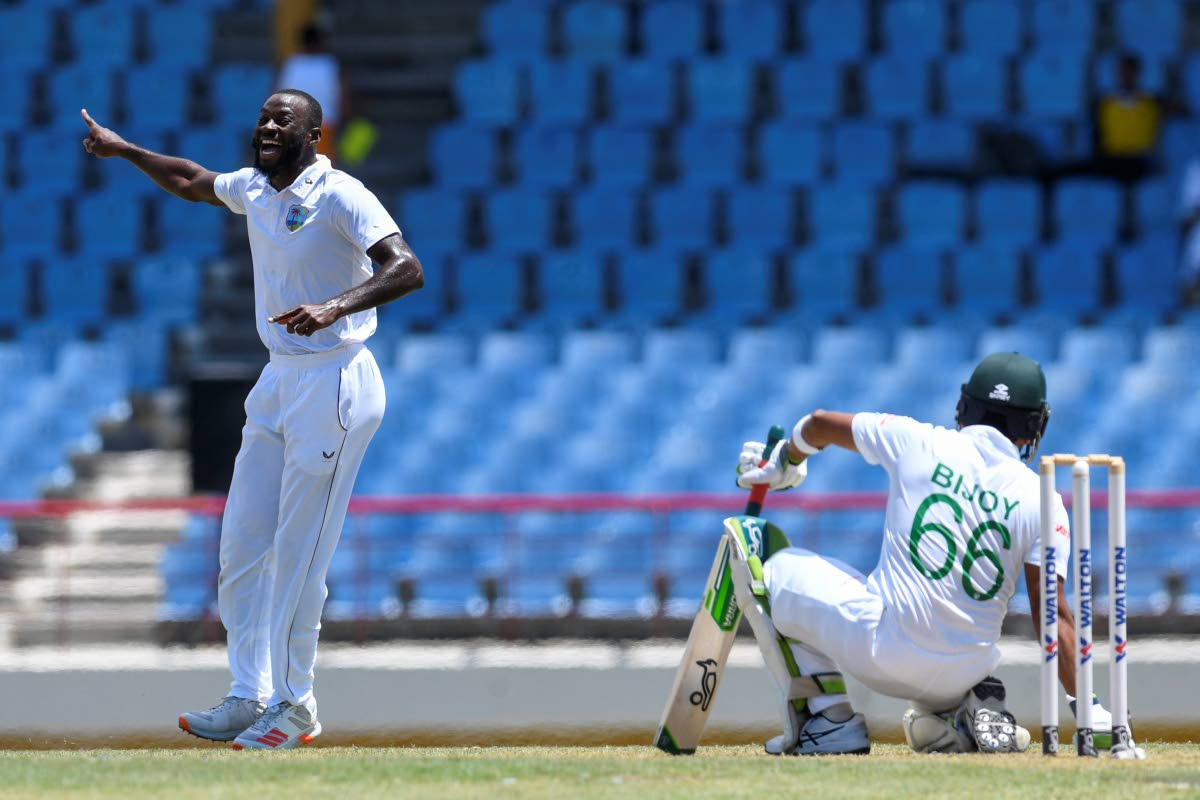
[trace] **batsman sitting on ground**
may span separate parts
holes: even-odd
[[[321,731],[313,689],[315,661],[327,570],[340,535],[354,482],[367,447],[384,414],[385,398],[381,374],[364,342],[376,331],[376,308],[423,286],[423,270],[389,214],[370,191],[315,152],[321,137],[322,113],[319,103],[303,91],[283,90],[270,96],[260,110],[254,133],[254,166],[223,175],[186,160],[158,154],[129,143],[82,112],[89,133],[83,147],[97,157],[124,157],[167,191],[185,200],[224,206],[245,217],[253,258],[256,329],[271,358],[245,402],[246,421],[222,524],[218,594],[220,617],[227,630],[228,659],[233,678],[229,694],[211,709],[180,715],[179,727],[201,738],[233,742],[234,749],[287,749],[314,739]]]
[[[1040,605],[1040,498],[1038,477],[1029,467],[1049,418],[1044,374],[1038,363],[1014,352],[985,357],[962,388],[954,431],[905,417],[873,413],[850,414],[818,410],[800,420],[762,465],[764,444],[749,441],[740,456],[738,484],[746,489],[761,483],[776,491],[800,485],[807,473],[807,460],[831,444],[860,453],[868,463],[884,467],[890,478],[880,561],[869,577],[836,560],[793,546],[768,555],[755,586],[769,636],[755,629],[765,657],[785,646],[794,658],[787,674],[774,675],[784,697],[785,733],[766,743],[770,754],[866,753],[871,747],[865,720],[851,708],[840,672],[851,675],[873,690],[911,702],[902,722],[908,744],[918,752],[1016,752],[1026,749],[1031,738],[1005,708],[1005,687],[991,674],[1001,660],[997,644],[1008,605],[1023,569],[1037,631]],[[1057,575],[1067,575],[1069,520],[1061,499],[1056,499]],[[1059,648],[1071,653],[1075,627],[1061,586]],[[1069,695],[1075,694],[1074,660],[1059,658],[1060,678]],[[1096,732],[1111,736],[1111,716],[1095,701]],[[779,657],[766,657],[772,672],[783,672]]]

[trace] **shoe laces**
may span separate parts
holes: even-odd
[[[232,696],[225,696],[218,704],[211,708],[205,713],[216,714],[228,710],[232,710],[240,703],[245,702],[244,699]]]
[[[270,731],[275,725],[275,720],[288,708],[290,704],[286,702],[281,702],[267,708],[250,727],[245,734],[252,734],[252,738],[255,738]]]

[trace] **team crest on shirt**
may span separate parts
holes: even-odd
[[[294,232],[298,230],[303,226],[311,212],[310,209],[300,204],[293,204],[288,210],[285,219],[285,225],[290,232]]]

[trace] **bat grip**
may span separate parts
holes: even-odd
[[[761,515],[763,505],[769,486],[765,484],[756,484],[752,489],[745,511],[746,516],[757,516]],[[781,426],[775,425],[770,428],[764,448],[763,457],[759,464],[760,467],[765,466],[777,444],[785,437],[785,431]]]

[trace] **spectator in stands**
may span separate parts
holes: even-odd
[[[1153,168],[1153,158],[1158,142],[1163,110],[1160,100],[1141,88],[1142,63],[1136,55],[1126,54],[1121,57],[1118,67],[1118,84],[1115,90],[1101,97],[1096,106],[1097,165],[1099,172],[1126,181],[1136,180],[1148,174]]]
[[[335,152],[336,137],[342,121],[346,119],[348,94],[345,90],[344,73],[336,56],[326,50],[325,34],[316,24],[309,24],[302,31],[300,37],[300,50],[286,59],[281,67],[277,82],[277,89],[299,89],[315,97],[324,111],[324,122],[321,141],[318,150],[320,154],[332,157]]]

